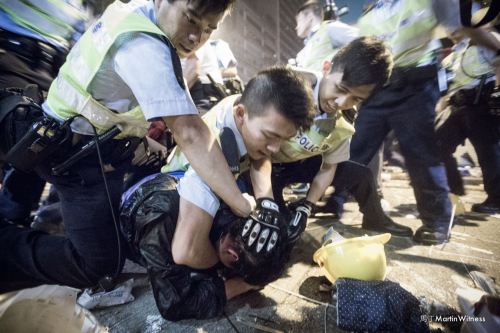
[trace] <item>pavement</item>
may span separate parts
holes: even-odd
[[[220,318],[209,320],[187,320],[176,322],[163,320],[156,308],[151,289],[145,275],[135,275],[134,300],[128,304],[92,311],[101,324],[108,327],[110,332],[293,332],[344,332],[336,326],[336,314],[335,301],[320,268],[312,260],[312,255],[320,246],[320,239],[330,226],[347,238],[375,234],[361,229],[362,216],[355,202],[348,202],[345,207],[345,213],[339,221],[327,213],[310,219],[307,228],[291,256],[291,260],[285,273],[281,278],[261,290],[248,293],[231,300],[227,305],[225,315]],[[418,245],[408,238],[392,237],[385,247],[387,259],[387,279],[396,282],[418,298],[424,297],[427,302],[458,309],[456,288],[476,287],[470,273],[476,270],[499,281],[500,277],[500,217],[473,213],[467,213],[458,217],[458,222],[453,228],[450,242],[440,246],[426,246]],[[388,213],[396,222],[409,226],[415,231],[420,225],[413,192],[406,174],[399,167],[384,168],[383,179],[383,195],[391,206]],[[485,198],[479,168],[471,168],[471,175],[464,178],[467,194],[462,198],[467,212],[472,204],[482,202]],[[431,320],[431,327],[440,328],[444,331],[455,331],[457,327],[444,326]]]

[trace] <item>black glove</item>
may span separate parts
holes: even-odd
[[[246,222],[242,231],[242,237],[245,241],[245,245],[250,248],[255,245],[255,252],[260,253],[265,248],[265,253],[271,252],[276,245],[278,240],[280,228],[279,229],[280,214],[278,205],[270,198],[261,198],[257,200],[257,207],[255,211]]]
[[[291,212],[291,219],[288,225],[288,242],[293,243],[297,241],[302,233],[306,227],[308,217],[312,214],[313,209],[315,205],[311,202],[304,198],[297,201],[290,203],[288,206]]]
[[[496,86],[493,90],[490,95],[488,103],[489,113],[494,116],[500,116],[500,86]]]

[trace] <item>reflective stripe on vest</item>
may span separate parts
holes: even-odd
[[[67,42],[75,31],[74,26],[84,19],[83,15],[79,10],[60,0],[44,0],[30,1],[8,0],[2,0],[0,3],[0,8],[8,14],[14,22],[21,26],[29,29],[49,38],[66,47],[68,44]]]
[[[119,137],[128,136],[135,136],[140,137],[146,135],[149,125],[139,107],[135,108],[124,113],[117,113],[110,110],[94,99],[88,91],[89,86],[102,64],[107,53],[118,37],[125,33],[134,32],[144,32],[166,37],[158,27],[146,17],[134,12],[138,7],[145,5],[145,0],[132,0],[127,4],[117,1],[110,5],[101,18],[94,23],[83,35],[69,54],[67,60],[50,88],[47,99],[47,103],[51,110],[61,118],[66,119],[79,114],[85,116],[97,129],[100,134],[116,124],[122,131]]]
[[[478,46],[468,46],[451,54],[443,60],[443,64],[454,72],[454,77],[449,89],[450,91],[454,91],[474,82],[475,81],[479,82],[480,77],[486,74],[494,73],[495,69],[487,60]]]
[[[434,57],[434,52],[441,44],[431,42],[433,38],[433,30],[437,25],[437,20],[433,12],[431,0],[399,0],[390,5],[388,4],[376,7],[359,19],[358,24],[361,35],[369,36],[370,35],[379,37],[388,43],[392,50],[394,57],[395,65],[399,67],[404,66],[410,66],[427,63]]]
[[[334,54],[338,49],[333,48],[331,40],[328,31],[328,21],[326,21],[321,23],[319,28],[311,37],[307,42],[305,46],[297,55],[297,67],[315,71],[322,71],[324,61],[332,59]]]
[[[273,163],[285,163],[297,161],[319,155],[337,148],[347,139],[351,137],[355,132],[354,127],[339,114],[334,117],[315,119],[309,130],[305,132],[300,132],[293,138],[287,141],[282,144],[278,153],[273,155],[272,159]],[[328,135],[321,134],[319,123],[328,120],[335,124]]]

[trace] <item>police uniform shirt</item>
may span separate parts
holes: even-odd
[[[332,58],[336,50],[347,44],[359,36],[359,30],[355,27],[349,25],[337,20],[328,22],[326,32],[328,35],[331,43],[330,47],[332,52],[331,54]],[[304,48],[299,51],[296,57],[297,65],[299,67],[305,67],[304,63],[312,56],[311,53],[323,53],[323,51],[319,51],[312,48],[310,43],[312,37],[318,32],[320,25],[315,26],[309,35],[304,41]],[[315,70],[319,70],[322,68],[315,68]]]
[[[313,96],[316,103],[316,114],[312,125],[309,130],[305,132],[299,131],[295,137],[285,142],[281,146],[280,151],[272,156],[273,163],[287,163],[309,158],[321,154],[323,157],[323,161],[329,164],[337,164],[349,159],[350,142],[354,129],[350,124],[346,124],[348,130],[347,133],[339,137],[339,141],[330,142],[328,145],[325,139],[336,130],[339,131],[342,129],[336,129],[336,125],[338,118],[337,114],[322,113],[319,108],[319,88],[322,77],[321,73],[314,73],[317,81],[313,91]],[[312,142],[311,135],[319,135],[323,136],[323,140],[319,145]]]
[[[117,40],[107,55],[93,82],[89,85],[89,91],[93,98],[113,111],[120,113],[126,112],[139,105],[146,119],[160,117],[199,114],[187,89],[183,89],[179,84],[175,76],[169,47],[157,37],[139,32],[132,32],[124,35]],[[153,1],[148,1],[145,5],[138,8],[135,12],[148,18],[153,22],[157,23]],[[82,121],[71,127],[76,132],[90,135],[94,133],[86,122]],[[54,118],[60,119],[44,102],[43,107],[45,112]]]
[[[212,190],[194,170],[190,165],[184,176],[180,181],[177,187],[178,192],[182,198],[192,203],[205,211],[213,217],[214,217],[220,205],[220,200]],[[234,95],[225,98],[210,110],[203,118],[216,117],[215,123],[215,127],[220,130],[225,127],[230,128],[234,133],[240,157],[247,157],[247,151],[241,135],[236,126],[233,113],[233,106],[238,102],[241,95]],[[166,171],[164,168],[162,172]]]

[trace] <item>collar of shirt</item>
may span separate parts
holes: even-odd
[[[320,28],[320,24],[318,24],[312,28],[310,33],[308,35],[304,40],[304,45],[307,44],[307,43],[312,37],[319,29]]]
[[[322,113],[319,107],[320,104],[319,97],[320,99],[319,94],[320,83],[323,77],[323,75],[319,72],[314,72],[314,73],[316,77],[316,83],[313,87],[313,99],[315,102],[316,113],[315,117],[322,114]]]
[[[238,148],[239,153],[241,158],[247,154],[247,150],[242,137],[236,125],[233,112],[233,108],[236,102],[240,99],[241,95],[240,94],[236,95],[230,96],[224,99],[228,101],[221,107],[218,112],[216,124],[217,128],[221,129],[227,127],[231,129],[234,133]]]

